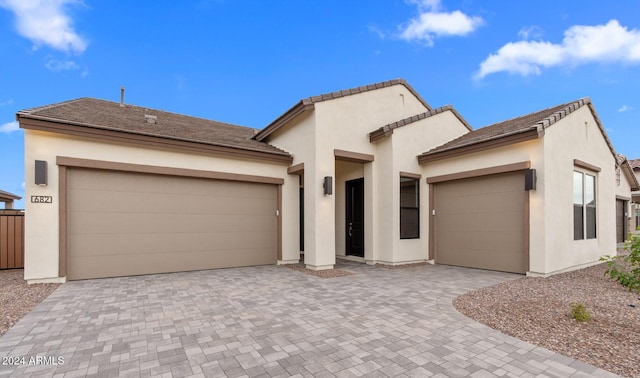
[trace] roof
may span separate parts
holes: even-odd
[[[379,128],[369,133],[370,143],[391,135],[395,129],[405,126],[418,121],[450,110],[470,131],[472,128],[464,118],[450,105],[444,106],[430,110],[386,125]]]
[[[0,202],[12,202],[15,200],[19,200],[22,198],[21,197],[11,193],[4,191],[0,190]]]
[[[562,104],[477,129],[461,136],[442,145],[434,148],[418,156],[420,162],[432,161],[449,157],[453,155],[485,149],[538,138],[544,135],[544,130],[584,106],[588,106],[593,115],[600,130],[614,157],[616,156],[614,148],[605,131],[589,98],[587,97],[575,101]]]
[[[630,165],[633,170],[640,170],[640,159],[635,159],[633,160],[628,160],[628,161]]]
[[[289,121],[304,113],[313,109],[315,104],[321,102],[340,98],[398,85],[402,85],[414,95],[427,109],[431,110],[431,106],[403,79],[394,79],[391,80],[363,86],[328,93],[310,97],[301,100],[279,117],[264,128],[254,136],[254,139],[261,141],[265,140],[268,136],[281,127]]]
[[[197,144],[205,148],[210,146],[274,155],[290,160],[290,154],[267,143],[254,140],[255,130],[251,128],[215,121],[131,105],[91,98],[81,98],[51,105],[24,110],[17,113],[17,118],[20,122],[21,127],[63,132],[62,128],[48,123],[52,122],[74,127],[75,132],[79,129],[123,133],[130,135],[150,137],[155,139],[170,140]],[[39,123],[40,127],[33,122],[23,122],[27,120],[46,121],[47,125]],[[94,131],[93,135],[98,136]]]
[[[640,184],[634,173],[630,162],[625,156],[621,154],[616,154],[616,160],[617,166],[625,170],[625,175],[630,183],[631,191],[636,191],[640,190]]]

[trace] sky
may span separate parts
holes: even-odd
[[[24,134],[14,118],[17,111],[83,97],[120,101],[120,87],[126,87],[125,103],[262,129],[302,98],[402,77],[433,107],[452,105],[475,129],[583,97],[590,97],[616,151],[631,159],[640,158],[639,127],[640,109],[640,1],[560,1],[338,0],[308,1],[279,0],[111,1],[79,0],[0,0],[0,189],[24,197]],[[16,203],[15,208],[24,208],[24,198]]]

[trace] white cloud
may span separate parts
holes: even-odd
[[[621,26],[617,20],[611,20],[606,25],[587,26],[579,25],[573,26],[565,31],[562,43],[556,44],[545,41],[527,41],[511,42],[506,44],[480,64],[480,68],[475,77],[481,79],[490,74],[501,72],[506,72],[525,76],[533,74],[540,75],[541,69],[563,64],[578,65],[596,62],[605,63],[623,62],[628,63],[640,63],[640,31],[635,29],[629,30],[625,27]]]
[[[0,126],[0,133],[9,133],[20,130],[19,125],[17,121],[11,121],[13,122],[8,122],[1,125]]]
[[[528,26],[523,28],[518,32],[518,36],[522,39],[524,40],[541,38],[542,34],[542,30],[539,27],[535,26]]]
[[[19,34],[33,42],[35,48],[45,45],[56,50],[67,52],[83,53],[87,46],[87,41],[80,36],[74,29],[71,17],[67,14],[66,9],[68,5],[75,5],[82,4],[81,0],[0,0],[0,7],[7,9],[13,12],[16,18],[16,27]]]
[[[632,107],[625,105],[624,105],[618,109],[618,112],[624,112],[631,111],[632,109]]]
[[[50,70],[55,72],[69,70],[75,70],[79,68],[79,67],[75,62],[71,61],[59,61],[54,59],[50,59],[45,63],[45,67]]]
[[[416,18],[412,18],[408,23],[399,27],[399,38],[409,41],[418,41],[424,43],[429,46],[432,46],[436,37],[451,36],[464,36],[474,31],[484,23],[482,18],[475,16],[469,16],[458,10],[451,12],[446,12],[440,11],[441,5],[439,0],[406,0],[407,3],[416,5],[418,6],[419,14]]]
[[[0,107],[9,106],[13,104],[14,102],[15,101],[11,98],[5,101],[1,102],[0,103]]]

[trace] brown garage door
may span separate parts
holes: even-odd
[[[524,172],[518,172],[485,176],[435,184],[435,259],[436,263],[518,273],[525,273],[526,265],[525,246],[525,205]]]
[[[70,280],[244,266],[275,263],[277,243],[277,189],[275,185],[96,170],[70,169],[67,185],[67,276]]]

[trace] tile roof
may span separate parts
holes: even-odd
[[[332,92],[306,98],[301,100],[271,123],[255,135],[254,139],[259,140],[264,140],[273,132],[292,119],[306,111],[314,108],[314,104],[324,101],[336,99],[370,91],[389,87],[397,85],[402,85],[414,95],[427,109],[432,110],[431,106],[403,79],[395,79],[368,85]]]
[[[288,156],[288,153],[269,144],[252,139],[256,132],[254,129],[236,125],[131,105],[127,104],[120,107],[120,103],[90,98],[82,98],[46,106],[29,109],[18,112],[18,119],[23,118],[54,122],[96,129],[113,131],[195,143],[216,146]]]
[[[629,163],[633,170],[640,169],[640,159],[636,159],[632,160],[628,160]]]
[[[617,166],[625,170],[625,174],[629,181],[631,187],[631,191],[635,191],[640,190],[640,184],[633,171],[633,168],[630,161],[622,154],[617,154],[616,157]]]
[[[591,103],[590,98],[586,97],[575,101],[555,106],[501,122],[480,128],[463,135],[440,146],[434,148],[420,155],[422,157],[426,157],[444,152],[466,147],[477,145],[487,142],[496,141],[500,139],[530,132],[537,131],[540,136],[545,128],[549,127],[578,109],[584,106],[589,106],[606,141],[614,156],[616,155],[612,145]]]
[[[450,105],[445,105],[445,106],[437,108],[394,122],[381,127],[369,133],[370,143],[392,134],[393,130],[410,124],[418,121],[450,110],[470,131],[472,128],[464,118]]]

